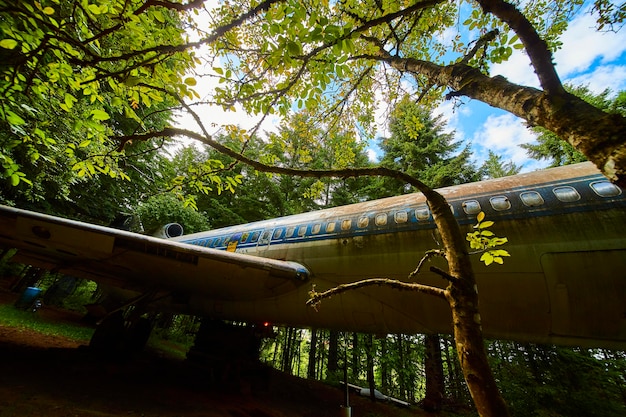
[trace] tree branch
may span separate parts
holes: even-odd
[[[399,290],[411,291],[415,291],[430,295],[436,296],[446,300],[446,290],[441,288],[414,283],[409,283],[387,278],[374,278],[357,281],[352,283],[342,284],[323,292],[316,292],[314,286],[309,293],[310,297],[305,304],[316,308],[322,300],[327,299],[333,296],[344,292],[351,291],[370,286],[383,286]]]
[[[477,0],[484,12],[492,14],[507,24],[516,33],[523,44],[538,77],[542,88],[547,92],[553,94],[564,94],[565,90],[556,71],[551,51],[549,49],[547,44],[539,35],[532,24],[523,13],[520,12],[515,5],[501,0]]]
[[[431,249],[433,250],[428,250],[421,259],[417,266],[415,270],[410,273],[408,277],[409,279],[413,279],[416,275],[418,275],[422,268],[425,262],[436,256],[439,256],[444,258],[445,260],[445,251],[444,251],[437,249]]]

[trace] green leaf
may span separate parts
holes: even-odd
[[[77,101],[71,94],[67,93],[65,93],[64,100],[64,102],[68,109],[71,109],[76,101]]]
[[[105,111],[97,109],[95,109],[91,111],[91,117],[95,120],[103,121],[106,120],[110,119],[110,116]]]
[[[184,83],[187,85],[191,86],[195,86],[197,83],[196,79],[192,77],[188,77],[184,79]]]
[[[13,112],[7,109],[6,114],[6,118],[8,122],[12,125],[16,126],[26,124],[26,121],[20,117],[20,116]]]
[[[296,56],[301,55],[301,48],[300,44],[293,41],[289,41],[287,44],[287,49],[290,54]]]
[[[0,47],[7,49],[13,49],[17,46],[18,42],[16,40],[12,39],[4,39],[0,41]]]
[[[50,8],[49,6],[42,9],[43,13],[47,15],[52,15],[56,12],[55,11],[51,6]]]
[[[165,23],[165,19],[163,13],[159,10],[155,10],[153,13],[155,19],[161,23]]]

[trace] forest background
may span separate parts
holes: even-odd
[[[145,232],[176,219],[190,232],[409,192],[406,183],[388,178],[303,178],[260,173],[211,146],[179,145],[172,135],[199,136],[171,128],[173,115],[184,110],[194,118],[206,144],[220,144],[263,164],[296,169],[329,169],[371,166],[363,138],[375,134],[373,90],[387,88],[383,99],[389,103],[388,136],[380,139],[381,165],[419,177],[427,186],[438,187],[514,174],[520,167],[492,152],[484,164],[476,166],[467,145],[456,140],[440,118],[431,116],[431,109],[445,96],[453,100],[461,94],[481,95],[470,87],[410,70],[418,58],[465,64],[486,73],[491,65],[503,62],[517,49],[527,48],[546,94],[554,94],[588,110],[588,105],[623,118],[610,118],[622,127],[626,99],[624,92],[606,91],[594,95],[584,86],[559,87],[558,78],[545,69],[523,39],[522,30],[493,18],[494,2],[445,4],[436,1],[389,5],[383,2],[368,3],[368,16],[359,14],[351,2],[340,3],[345,8],[326,15],[313,4],[293,2],[225,2],[211,13],[210,27],[198,27],[193,15],[203,2],[83,2],[52,1],[1,5],[0,69],[2,98],[0,134],[3,181],[0,185],[2,203],[72,218]],[[620,415],[625,408],[624,353],[523,345],[494,340],[488,347],[496,377],[514,415]],[[336,366],[328,360],[331,345],[350,347],[352,381],[373,380],[390,395],[414,401],[425,393],[424,338],[400,334],[377,339],[364,335],[335,335],[319,330],[310,333],[309,343],[300,329],[282,329],[270,359],[287,371],[302,373],[303,353],[310,355],[306,369],[310,377],[332,378]],[[520,6],[543,38],[546,52],[557,50],[568,20],[584,6],[593,6],[599,30],[617,29],[624,17],[624,6],[598,0],[592,3],[560,2],[554,9],[531,1]],[[567,126],[533,113],[533,119],[561,133],[560,137],[539,128],[537,143],[525,147],[532,158],[546,158],[555,165],[606,157],[592,153],[603,147],[572,139]],[[260,123],[246,130],[236,125],[222,125],[218,135],[210,135],[194,107],[202,101],[193,88],[203,76],[215,77],[220,85],[208,100],[228,109],[236,105],[259,117]],[[449,339],[444,338],[437,344],[445,360],[446,398],[464,404],[469,402]],[[469,28],[474,39],[423,40],[437,34],[438,26]],[[262,120],[273,115],[281,117],[278,130],[262,132]],[[213,55],[201,56],[195,47],[207,46]],[[202,66],[211,66],[212,76],[198,71]],[[571,115],[563,124],[574,125]],[[406,59],[400,71],[399,57]]]

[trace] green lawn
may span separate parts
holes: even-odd
[[[36,312],[25,311],[17,309],[11,304],[0,305],[0,324],[6,326],[33,330],[46,335],[54,335],[66,337],[78,341],[89,341],[94,330],[93,328],[82,326],[76,324],[47,320],[43,318]]]

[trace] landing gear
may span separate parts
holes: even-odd
[[[131,317],[131,319],[125,318],[122,311],[116,311],[105,318],[98,324],[89,344],[90,348],[103,353],[118,354],[126,353],[133,354],[141,351],[145,346],[152,330],[152,321],[144,317]]]
[[[270,336],[271,331],[261,326],[227,323],[219,320],[203,319],[193,345],[187,354],[187,359],[207,369],[211,376],[212,383],[218,386],[234,388],[243,391],[248,391],[257,386],[267,386],[268,370],[261,363],[259,359],[262,338]]]

